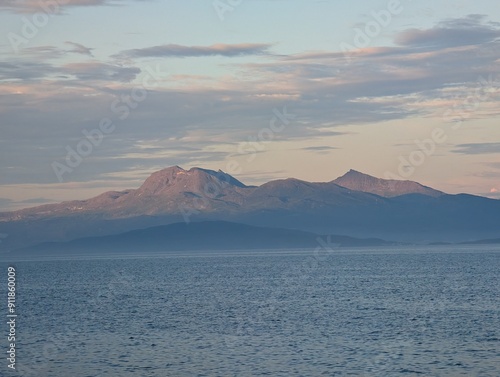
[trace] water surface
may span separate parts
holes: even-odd
[[[28,377],[155,376],[500,376],[500,247],[475,247],[443,247],[380,249],[344,249],[340,252],[316,255],[311,252],[287,252],[205,253],[174,255],[138,255],[20,260],[11,264],[17,268],[18,288],[18,363],[20,375]],[[8,263],[1,265],[6,281]],[[11,375],[4,364],[2,375]]]

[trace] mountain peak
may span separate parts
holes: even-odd
[[[138,194],[156,195],[165,192],[203,192],[209,186],[214,184],[219,186],[228,185],[240,187],[246,187],[244,184],[228,174],[220,170],[217,172],[212,170],[195,167],[186,170],[178,166],[172,166],[156,172],[150,175],[138,190]]]
[[[439,191],[412,181],[392,180],[388,180],[377,178],[367,174],[351,169],[347,173],[333,181],[335,184],[352,190],[370,193],[389,198],[409,194],[420,194],[435,197],[443,195],[443,193]]]
[[[348,177],[356,178],[367,177],[375,179],[379,179],[377,178],[372,176],[361,172],[353,169],[351,169],[341,177],[338,179]]]

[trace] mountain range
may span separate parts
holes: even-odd
[[[81,238],[65,242],[47,242],[16,250],[17,254],[33,253],[37,254],[50,255],[82,253],[84,254],[109,252],[120,253],[182,251],[243,250],[287,249],[317,249],[326,252],[333,251],[341,247],[390,246],[395,243],[374,238],[360,239],[346,236],[332,235],[318,235],[313,233],[289,229],[260,227],[221,221],[205,221],[207,222],[178,223],[135,230],[115,235]]]
[[[401,242],[465,242],[479,239],[498,238],[500,234],[500,200],[465,194],[450,195],[415,182],[379,179],[351,169],[341,177],[328,182],[308,182],[292,178],[271,181],[259,186],[248,186],[225,172],[198,168],[185,169],[175,166],[155,172],[137,189],[107,192],[90,199],[51,204],[10,212],[0,213],[0,232],[8,235],[0,245],[5,251],[34,245],[44,242],[58,242],[87,237],[107,236],[145,228],[183,222],[187,224],[202,221],[224,221],[257,226],[292,229],[319,234],[333,234],[365,238],[380,238]]]

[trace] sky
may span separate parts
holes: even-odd
[[[48,203],[93,197],[105,191],[137,188],[152,172],[174,165],[222,170],[250,185],[290,177],[311,181],[330,181],[352,169],[382,178],[414,180],[449,193],[465,192],[500,199],[500,6],[497,0],[445,0],[439,1],[379,0],[200,0],[194,1],[120,0],[0,0],[0,211],[13,210]]]

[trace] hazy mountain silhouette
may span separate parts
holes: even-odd
[[[361,238],[374,237],[398,241],[423,242],[456,242],[495,238],[500,235],[500,201],[466,194],[449,195],[414,182],[378,179],[352,170],[345,175],[330,182],[313,183],[291,178],[271,181],[260,186],[247,186],[224,172],[197,168],[187,170],[174,166],[154,173],[137,189],[105,193],[90,199],[52,204],[11,212],[0,213],[0,232],[10,235],[0,245],[4,249],[12,249],[48,241],[64,241],[84,237],[116,234],[136,229],[185,221],[221,220],[270,227],[290,228],[321,234],[340,234]]]
[[[498,239],[487,239],[471,241],[466,242],[462,242],[461,244],[472,245],[489,245],[500,244],[500,238],[496,238]]]
[[[22,249],[15,252],[32,253],[40,253],[109,252],[138,252],[216,250],[286,249],[325,248],[322,252],[329,252],[339,247],[354,246],[376,246],[393,245],[394,243],[378,239],[358,239],[339,235],[321,236],[309,232],[287,229],[258,227],[248,225],[219,221],[190,223],[179,223],[136,230],[116,235],[76,239],[68,242],[48,242]]]

